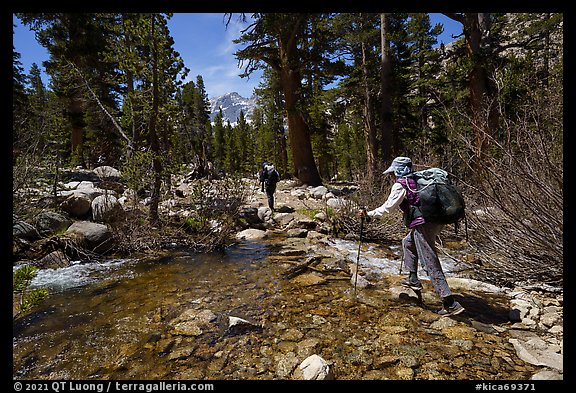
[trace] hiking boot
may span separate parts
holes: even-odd
[[[453,305],[449,307],[444,307],[436,313],[439,315],[442,316],[450,316],[459,314],[466,310],[464,308],[459,302],[455,301],[454,301]]]
[[[410,288],[414,290],[415,291],[421,291],[422,289],[422,285],[420,281],[418,280],[414,280],[406,279],[401,282],[401,284],[402,286]]]

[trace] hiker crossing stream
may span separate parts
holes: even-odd
[[[334,379],[442,379],[527,380],[543,369],[521,359],[511,341],[510,299],[501,292],[456,287],[455,294],[468,311],[452,318],[442,318],[435,314],[440,305],[429,282],[424,278],[423,304],[419,303],[413,292],[400,286],[398,251],[363,243],[360,270],[365,282],[354,295],[350,271],[356,263],[359,242],[332,239],[289,238],[273,231],[266,240],[243,240],[221,252],[200,254],[174,249],[157,258],[112,260],[106,262],[74,264],[64,269],[41,271],[33,284],[49,287],[50,295],[36,311],[15,323],[13,331],[13,375],[15,379],[165,379],[169,380],[228,379],[276,380],[296,378],[298,367],[310,355],[318,355],[327,362]],[[447,276],[456,276],[455,264],[446,268]]]

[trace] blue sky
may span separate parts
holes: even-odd
[[[168,23],[171,34],[175,41],[174,48],[182,57],[186,66],[190,71],[186,80],[196,80],[197,75],[202,75],[207,93],[210,98],[234,91],[245,97],[250,97],[260,81],[261,72],[253,74],[250,79],[238,77],[244,68],[238,68],[238,63],[233,53],[239,49],[238,45],[233,44],[232,40],[240,36],[240,30],[244,27],[233,17],[227,29],[224,23],[224,13],[174,13]],[[49,59],[47,51],[36,42],[33,33],[19,23],[18,19],[14,15],[13,20],[15,24],[13,41],[16,51],[21,54],[21,62],[27,74],[33,61],[42,69],[42,61]],[[451,42],[450,34],[456,35],[461,33],[462,29],[461,25],[440,14],[431,14],[432,23],[443,23],[445,31],[438,39],[438,44]],[[44,79],[46,85],[48,80]]]

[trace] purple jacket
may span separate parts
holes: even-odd
[[[420,198],[419,194],[415,192],[417,189],[417,185],[416,180],[410,177],[398,177],[396,181],[402,185],[406,190],[406,196],[399,206],[404,213],[405,223],[409,229],[411,229],[426,222],[424,218],[416,207],[420,205]]]

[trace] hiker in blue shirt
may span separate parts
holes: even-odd
[[[402,242],[404,265],[409,272],[409,277],[400,284],[420,292],[423,286],[417,276],[418,262],[422,265],[438,295],[442,298],[443,308],[437,312],[440,316],[457,315],[465,310],[462,305],[453,298],[452,293],[446,280],[436,249],[435,242],[437,236],[441,231],[444,225],[428,222],[422,216],[417,207],[419,203],[416,180],[409,176],[412,172],[412,160],[407,157],[396,157],[391,165],[383,174],[394,173],[396,180],[386,201],[379,207],[370,211],[360,210],[359,216],[369,219],[382,217],[384,213],[389,213],[399,208],[404,212],[404,221],[410,232],[403,238]]]

